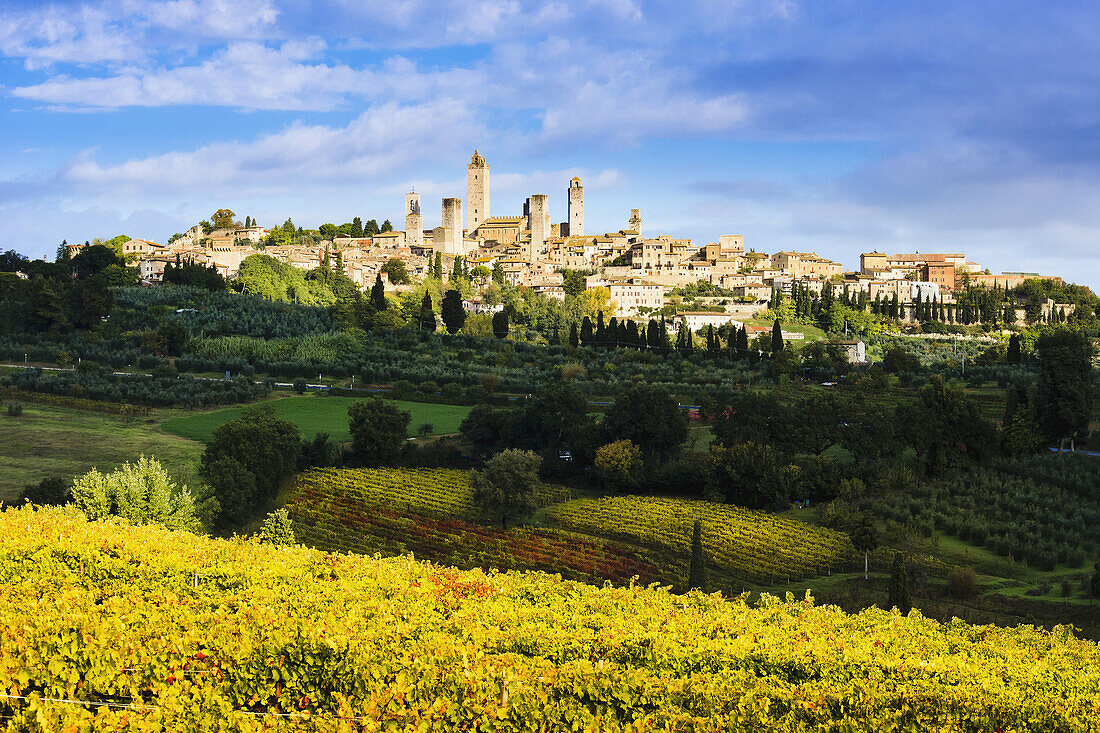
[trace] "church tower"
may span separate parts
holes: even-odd
[[[631,215],[629,221],[629,226],[631,230],[636,231],[640,236],[642,233],[642,219],[640,213],[640,209],[631,209]]]
[[[468,193],[467,197],[468,217],[468,229],[471,234],[477,229],[480,224],[490,217],[489,208],[489,179],[490,167],[476,149],[468,166]]]
[[[410,247],[420,247],[423,242],[423,224],[420,207],[420,195],[414,192],[406,193],[405,240],[406,245]]]
[[[571,236],[584,236],[584,215],[583,186],[578,176],[571,179],[568,190],[568,234]]]

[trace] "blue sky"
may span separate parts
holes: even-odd
[[[737,232],[756,250],[808,249],[855,267],[860,251],[962,251],[994,271],[1041,271],[1100,287],[1100,6],[1093,2],[797,0],[560,1],[182,0],[99,0],[67,4],[4,0],[0,8],[0,206],[9,246],[36,256],[53,251],[58,243],[124,234],[161,241],[225,206],[270,226],[291,217],[300,225],[388,217],[401,229],[403,193],[412,184],[423,196],[426,227],[438,224],[441,196],[465,196],[465,166],[475,146],[492,164],[492,214],[518,214],[530,193],[549,193],[553,220],[565,220],[565,183],[575,174],[586,182],[586,226],[590,232],[623,229],[631,208],[641,208],[646,234],[667,233],[706,242]]]

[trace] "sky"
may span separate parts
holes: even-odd
[[[4,0],[0,5],[0,208],[6,249],[51,257],[58,244],[121,234],[162,242],[224,207],[271,227],[290,217],[301,227],[371,218],[403,228],[404,192],[421,192],[425,229],[440,224],[442,196],[466,197],[466,166],[476,147],[491,165],[491,214],[520,215],[525,196],[548,193],[553,221],[565,221],[568,179],[577,174],[585,184],[585,223],[588,234],[626,228],[631,207],[641,209],[644,235],[668,234],[705,244],[723,234],[743,234],[748,249],[814,251],[856,269],[860,252],[962,252],[992,271],[1036,271],[1100,289],[1100,5],[1094,1],[938,0],[678,0],[672,3],[631,0],[320,0],[94,0],[68,3]]]

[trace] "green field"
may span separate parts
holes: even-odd
[[[25,404],[22,417],[0,416],[0,500],[13,502],[25,486],[50,476],[70,477],[82,474],[93,468],[110,470],[143,454],[153,455],[165,465],[173,477],[185,483],[193,483],[197,474],[197,466],[203,447],[200,443],[163,432],[158,424],[165,415],[178,414],[178,411],[157,411],[144,418],[126,418],[37,404]]]
[[[348,407],[361,398],[307,395],[282,398],[270,403],[281,417],[297,425],[303,438],[310,439],[318,432],[326,432],[339,443],[352,440],[348,428]],[[398,405],[413,415],[409,425],[409,436],[419,435],[419,426],[429,422],[433,427],[432,434],[455,433],[471,408],[467,406],[432,404],[398,401]],[[168,420],[162,426],[165,431],[200,442],[208,441],[217,427],[230,420],[240,417],[248,407],[235,407]]]

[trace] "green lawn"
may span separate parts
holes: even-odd
[[[309,439],[319,432],[326,432],[337,442],[349,442],[351,438],[348,428],[348,407],[361,398],[308,395],[288,397],[270,402],[281,417],[297,425],[303,438]],[[471,408],[467,406],[445,405],[398,401],[398,405],[412,414],[409,429],[409,436],[419,435],[419,426],[429,422],[433,427],[432,434],[455,433]],[[240,416],[248,407],[235,407],[168,420],[162,425],[165,431],[201,442],[208,441],[217,427]]]
[[[25,486],[50,476],[74,477],[95,468],[106,471],[138,458],[140,454],[153,455],[164,464],[175,479],[184,483],[193,483],[197,474],[197,466],[203,447],[200,443],[163,432],[158,424],[165,414],[178,414],[178,411],[157,411],[147,417],[128,419],[96,413],[28,403],[21,417],[0,416],[0,500],[14,502]]]

